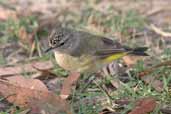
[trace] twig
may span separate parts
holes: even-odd
[[[158,34],[164,37],[171,37],[171,32],[166,32],[157,27],[153,24],[152,24],[147,28],[149,28]]]
[[[143,70],[145,71],[139,72],[138,76],[142,77],[149,74],[153,72],[158,68],[164,66],[171,66],[171,60],[167,60],[169,61],[165,61],[150,68]]]
[[[162,12],[163,11],[165,10],[162,8],[156,8],[151,10],[143,15],[145,16],[143,17],[149,17],[157,14]]]

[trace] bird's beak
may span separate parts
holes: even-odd
[[[49,47],[49,48],[45,50],[45,54],[46,53],[54,49],[54,47]]]

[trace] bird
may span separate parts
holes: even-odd
[[[117,60],[127,55],[148,56],[146,52],[148,48],[149,47],[138,47],[132,48],[128,46],[123,45],[116,40],[112,40],[112,39],[107,37],[98,35],[83,31],[84,30],[77,30],[72,28],[62,27],[55,27],[51,32],[48,39],[49,45],[48,49],[45,52],[53,51],[57,62],[59,66],[66,70],[71,72],[86,73],[90,74],[98,71],[113,61]]]

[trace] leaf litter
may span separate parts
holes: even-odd
[[[156,108],[157,104],[155,99],[153,98],[141,98],[143,99],[139,99],[136,103],[135,107],[133,108],[131,112],[127,113],[130,114],[149,114],[147,113],[151,112]]]
[[[46,86],[39,80],[35,79],[25,79],[24,77],[20,76],[16,76],[14,77],[9,77],[5,80],[0,79],[0,94],[8,100],[9,102],[14,104],[23,108],[31,108],[34,113],[36,112],[33,111],[39,111],[37,112],[35,113],[40,113],[42,111],[46,112],[50,114],[57,114],[61,112],[64,112],[68,114],[71,114],[70,108],[66,101],[62,99],[61,98],[61,97],[56,95],[48,90]]]
[[[32,73],[40,71],[41,72],[47,72],[51,70],[52,68],[53,70],[53,65],[51,61],[33,61],[33,62],[26,64],[13,65],[13,66],[0,67],[0,77],[10,76],[22,74],[27,73]]]
[[[1,67],[0,70],[1,71],[0,76],[0,95],[7,99],[10,103],[14,104],[21,107],[22,108],[30,108],[32,112],[32,113],[36,113],[45,112],[48,114],[57,114],[60,112],[66,112],[67,114],[71,114],[69,104],[59,96],[55,95],[54,93],[49,91],[46,85],[37,78],[43,79],[42,78],[42,77],[46,77],[49,72],[51,75],[51,71],[54,67],[51,61],[47,61],[39,62],[41,61],[37,62],[34,62],[26,64],[18,65],[19,66],[16,65],[12,67]],[[22,74],[32,72],[37,73],[41,73],[41,78],[40,75],[37,77],[33,77],[31,78],[36,78],[38,79],[33,79],[24,77]]]

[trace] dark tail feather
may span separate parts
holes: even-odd
[[[140,56],[148,56],[148,54],[144,52],[149,49],[146,47],[137,47],[139,48],[132,49],[132,50],[129,54]]]

